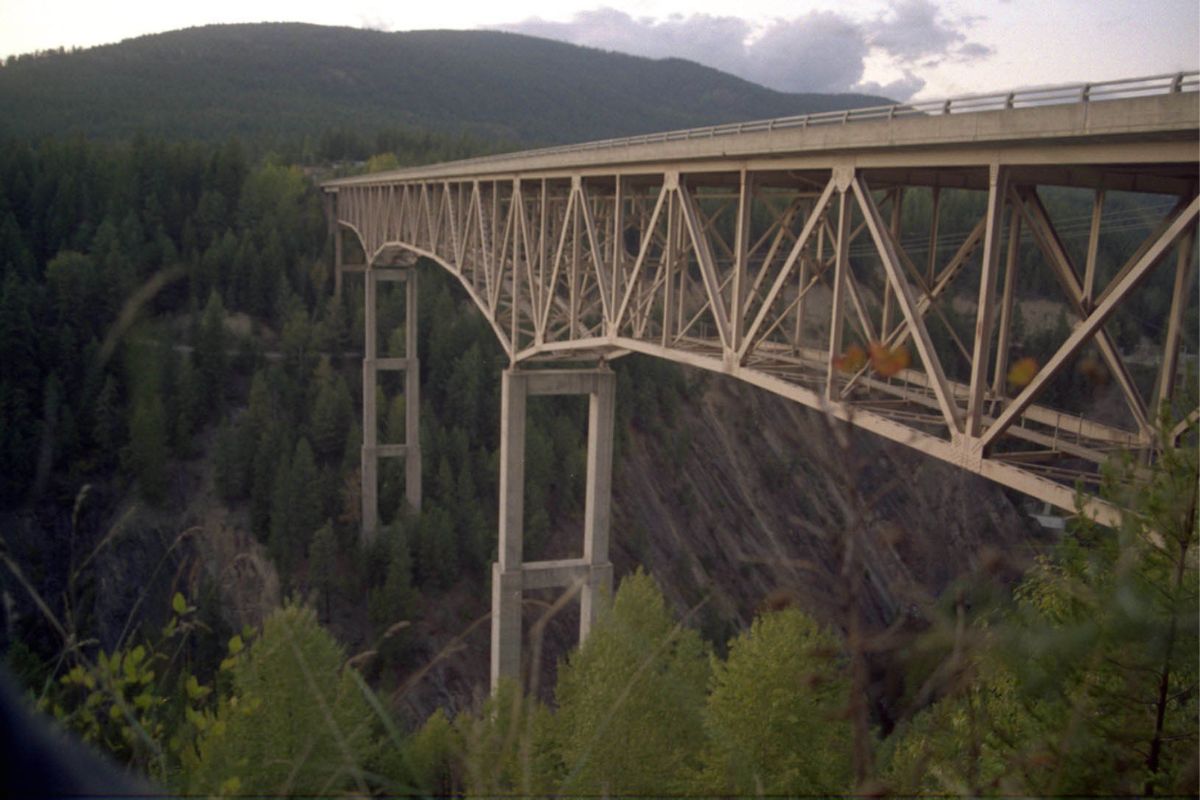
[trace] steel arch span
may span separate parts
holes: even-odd
[[[514,367],[555,360],[607,359],[636,351],[733,376],[1064,509],[1075,510],[1077,486],[1083,485],[1088,512],[1111,524],[1120,512],[1094,496],[1101,464],[1120,449],[1151,459],[1164,442],[1171,447],[1198,419],[1194,404],[1171,430],[1160,430],[1160,407],[1170,404],[1178,416],[1190,388],[1178,377],[1196,364],[1183,347],[1196,307],[1197,156],[1200,130],[1196,73],[766,121],[532,151],[336,180],[324,184],[338,229],[353,232],[366,255],[364,264],[343,264],[339,232],[337,271],[376,271],[391,248],[430,258],[456,277],[491,324]],[[1120,328],[1143,292],[1170,291],[1164,318],[1139,322],[1152,334],[1132,348]],[[1067,319],[1066,329],[1040,324],[1046,313]]]

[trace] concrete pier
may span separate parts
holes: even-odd
[[[493,692],[502,678],[521,678],[522,626],[521,604],[524,590],[580,586],[580,642],[586,638],[612,588],[612,567],[609,557],[609,542],[616,375],[603,367],[589,370],[506,370],[502,375],[499,532],[498,560],[493,566],[492,638],[491,643],[491,685]],[[589,397],[588,445],[582,558],[525,563],[523,549],[524,496],[524,457],[527,396],[535,395],[585,395]]]
[[[363,442],[361,454],[361,529],[363,538],[368,541],[376,535],[379,525],[379,504],[378,489],[379,459],[387,457],[403,457],[406,463],[405,492],[408,505],[414,512],[421,509],[421,458],[419,438],[419,361],[417,353],[417,268],[385,269],[370,267],[364,272],[365,296],[363,380]],[[405,283],[405,355],[401,357],[378,358],[377,292],[380,281],[400,281]],[[405,372],[405,435],[403,443],[379,444],[378,439],[378,415],[376,392],[379,371]]]

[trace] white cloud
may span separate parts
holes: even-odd
[[[972,20],[956,24],[945,18],[932,0],[903,0],[867,27],[872,44],[887,53],[899,62],[908,64],[938,62],[944,57],[956,56],[968,47],[977,56],[990,54],[990,48],[967,40],[964,30]]]
[[[918,72],[946,61],[978,60],[992,55],[991,47],[969,40],[967,31],[978,18],[948,19],[931,0],[906,0],[874,19],[857,19],[839,11],[814,11],[792,18],[778,18],[756,24],[734,16],[672,14],[664,18],[636,17],[614,8],[600,8],[578,12],[566,23],[535,17],[504,25],[500,29],[652,58],[679,57],[699,62],[783,92],[870,92],[905,101],[927,83]],[[864,81],[865,62],[872,52],[884,54],[900,77],[888,82]]]

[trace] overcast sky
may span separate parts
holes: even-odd
[[[44,49],[104,44],[139,35],[219,22],[297,21],[388,30],[496,28],[656,58],[671,56],[692,59],[770,87],[788,91],[869,91],[899,99],[936,97],[1057,83],[1092,81],[1195,69],[1200,63],[1200,1],[1191,0],[900,0],[891,3],[874,0],[724,0],[612,0],[601,5],[579,0],[513,0],[504,4],[378,2],[371,0],[211,0],[193,2],[110,0],[0,0],[0,57]]]

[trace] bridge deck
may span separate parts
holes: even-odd
[[[741,132],[736,125],[663,133],[662,138],[638,137],[526,151],[402,169],[329,181],[326,188],[393,184],[398,181],[491,178],[546,178],[596,174],[653,175],[662,171],[664,162],[689,171],[707,171],[827,168],[831,160],[852,157],[860,168],[904,168],[1000,164],[1058,167],[1073,164],[1116,164],[1132,156],[1139,165],[1156,164],[1149,172],[1170,177],[1195,175],[1200,97],[1193,82],[1187,84],[1191,91],[1075,104],[854,120],[810,125],[771,127],[773,120],[747,124]],[[1093,185],[1096,179],[1083,172],[1074,174],[1080,185]],[[1142,152],[1130,153],[1130,144]]]

